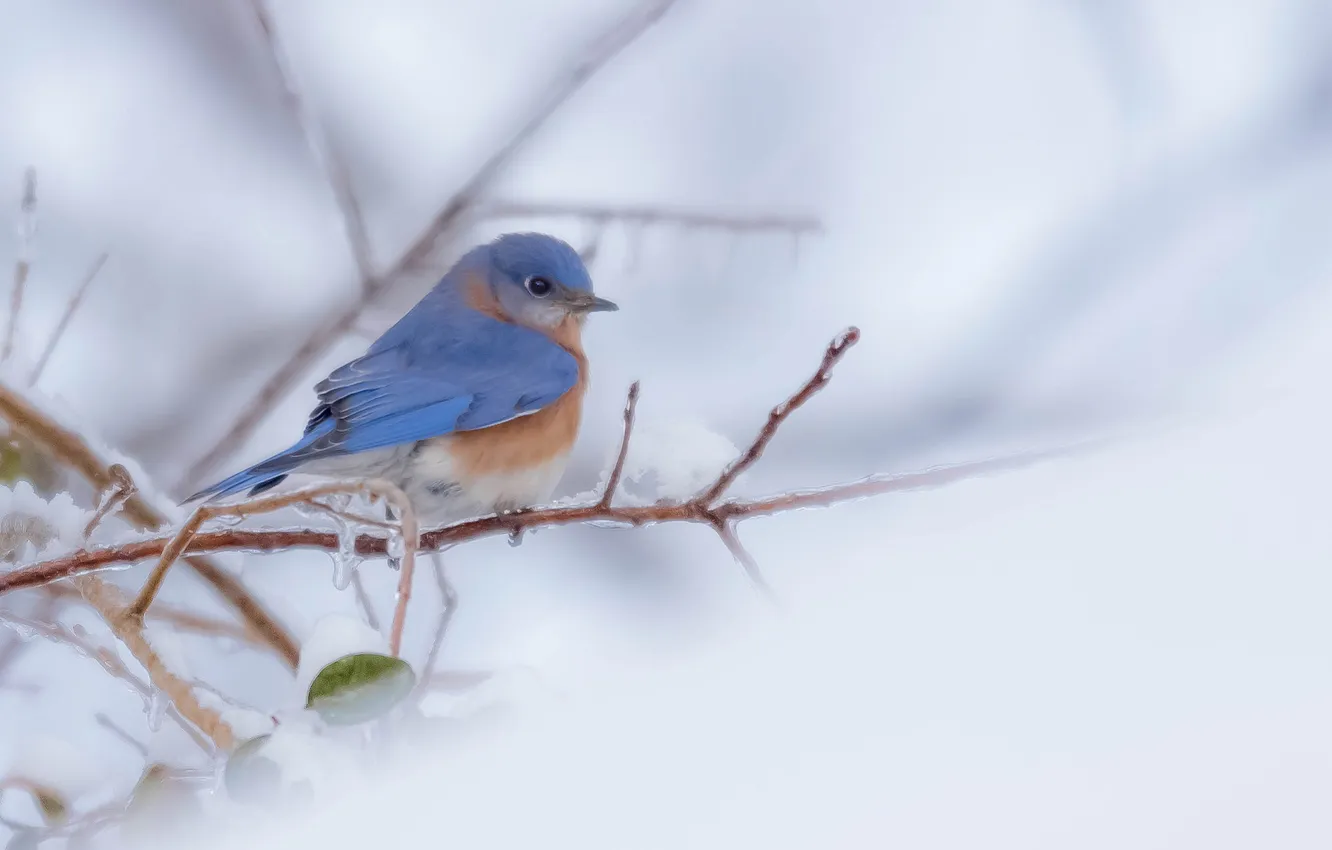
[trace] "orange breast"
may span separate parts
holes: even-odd
[[[577,359],[578,377],[574,386],[554,402],[538,411],[488,428],[454,434],[449,437],[449,451],[462,477],[469,477],[522,471],[545,463],[569,452],[575,441],[580,425],[583,399],[588,385],[588,363],[582,348],[579,322],[571,316],[551,332],[552,339]]]

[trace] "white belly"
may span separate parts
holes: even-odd
[[[535,506],[548,501],[567,467],[568,453],[558,455],[540,465],[521,470],[474,475],[461,474],[445,444],[437,442],[424,445],[415,455],[403,471],[402,486],[418,511],[418,519],[427,523],[448,522],[481,515]]]

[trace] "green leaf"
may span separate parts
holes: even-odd
[[[415,685],[416,677],[408,664],[400,659],[372,653],[359,653],[343,657],[324,667],[312,682],[308,694],[306,707],[319,713],[324,721],[332,725],[353,725],[380,717],[411,692]]]
[[[262,749],[272,735],[266,734],[245,741],[234,750],[228,759],[224,771],[224,783],[231,798],[239,802],[260,804],[274,801],[281,792],[281,770],[278,764],[262,754]]]
[[[127,836],[137,843],[160,841],[163,836],[175,835],[180,836],[197,829],[197,821],[203,814],[202,806],[191,788],[178,778],[174,778],[166,764],[154,763],[145,770],[132,792],[125,810],[124,828]]]

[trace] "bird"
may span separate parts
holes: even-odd
[[[193,494],[184,503],[263,494],[296,473],[345,480],[388,480],[406,493],[420,520],[449,520],[522,510],[547,501],[560,481],[580,426],[590,367],[580,338],[589,313],[619,310],[615,303],[595,294],[590,274],[578,252],[563,240],[541,233],[507,233],[467,251],[414,307],[370,345],[364,354],[337,368],[315,386],[317,401],[299,440],[285,450]]]

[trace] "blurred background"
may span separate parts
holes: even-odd
[[[1297,335],[1319,353],[1332,270],[1332,6],[1322,0],[956,0],[812,3],[778,0],[679,3],[576,92],[507,160],[454,233],[323,347],[230,454],[198,467],[302,343],[356,304],[362,287],[333,192],[290,106],[248,2],[0,0],[0,233],[19,232],[25,168],[36,171],[36,228],[15,349],[33,362],[98,255],[109,254],[37,384],[100,441],[137,460],[158,489],[178,497],[290,443],[313,404],[313,384],[393,322],[465,247],[509,229],[542,229],[590,249],[597,290],[622,306],[587,327],[594,380],[577,453],[559,495],[592,489],[616,446],[625,387],[641,378],[647,453],[713,469],[811,372],[829,338],[853,323],[865,334],[829,388],[794,418],[741,488],[751,495],[908,470],[1200,415],[1256,409],[1326,381],[1324,356],[1290,372],[1283,342]],[[523,124],[612,22],[639,4],[609,0],[452,2],[272,0],[271,20],[306,105],[346,164],[378,269],[389,268],[444,205]],[[492,539],[448,552],[445,563],[461,599],[440,667],[468,671],[557,669],[599,653],[678,651],[762,604],[707,530],[667,528],[630,532],[577,528],[538,532],[516,549]],[[43,688],[0,691],[0,759],[24,736],[57,732],[112,766],[128,760],[124,745],[93,722],[90,702],[141,730],[138,699],[60,647],[33,645],[6,675]],[[837,512],[761,521],[745,533],[775,585],[825,566],[825,540],[875,562],[904,509],[896,498]],[[300,638],[327,612],[356,613],[352,594],[335,590],[323,552],[226,559]],[[292,700],[287,672],[270,658],[187,637],[192,670],[226,693],[260,705]],[[222,611],[197,581],[177,576],[167,586],[174,601]],[[366,589],[387,613],[396,577],[369,563]],[[412,652],[423,653],[435,623],[425,613],[408,622]],[[1018,620],[1061,604],[1051,597],[1012,599]],[[722,224],[675,220],[679,209],[727,219]],[[19,239],[0,239],[0,267],[19,253]],[[509,204],[550,214],[495,215]],[[168,728],[150,746],[179,749]]]

